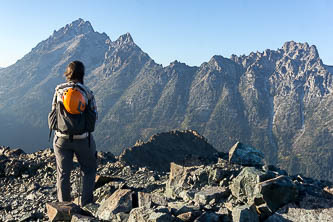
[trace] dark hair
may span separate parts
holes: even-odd
[[[83,63],[79,61],[73,61],[68,65],[66,70],[64,74],[66,78],[67,82],[68,81],[80,82],[82,85],[83,83],[84,73],[85,69]]]

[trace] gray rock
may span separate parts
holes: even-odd
[[[227,172],[222,168],[216,168],[209,171],[209,181],[212,185],[212,183],[217,184],[222,180],[228,176],[229,176]]]
[[[257,183],[264,181],[266,178],[265,172],[259,170],[252,167],[245,167],[240,173],[237,177],[232,180],[232,184],[229,186],[233,196],[238,197],[236,198],[242,199],[246,198],[247,199],[251,199],[252,196],[253,198],[254,189]]]
[[[169,213],[158,212],[154,212],[150,214],[148,219],[147,222],[171,222],[175,220],[175,217],[173,216]]]
[[[209,183],[209,168],[205,168],[205,165],[197,166],[190,166],[186,167],[182,165],[179,165],[175,163],[170,163],[170,171],[169,180],[167,181],[165,193],[166,197],[174,199],[179,197],[187,199],[192,197],[187,197],[183,195],[186,194],[182,191],[190,191],[190,189],[194,189],[199,190],[203,187]]]
[[[264,154],[260,151],[252,147],[243,144],[239,142],[238,142],[230,148],[229,155],[229,162],[234,163],[235,163],[247,166],[254,166],[263,165],[263,162]]]
[[[298,191],[296,185],[292,182],[290,178],[282,175],[278,177],[258,183],[255,187],[254,193],[254,197],[253,201],[257,208],[257,211],[260,212],[260,217],[265,219],[281,207],[287,204],[287,203],[295,201],[298,195]]]
[[[132,209],[129,215],[128,222],[168,222],[173,221],[176,219],[168,212],[163,212],[149,208],[141,207],[136,208]]]
[[[257,213],[255,212],[255,208],[248,205],[242,205],[244,206],[240,206],[233,208],[232,213],[233,222],[250,222],[248,221],[255,222],[259,222],[259,217]]]
[[[173,214],[177,216],[177,215],[185,212],[191,211],[193,210],[186,207],[183,207],[187,204],[185,202],[177,201],[174,202],[168,202],[168,208],[170,208],[170,210]]]
[[[13,159],[7,162],[4,170],[4,174],[7,176],[12,176],[17,177],[21,175],[23,171],[24,170],[22,161],[15,159]]]
[[[95,203],[90,203],[82,207],[82,211],[83,210],[91,215],[95,217],[97,217],[97,214],[96,214],[100,205]]]
[[[185,213],[192,212],[194,216],[195,215],[201,214],[201,209],[199,205],[186,204],[179,205],[180,202],[179,201],[177,206],[177,201],[175,206],[172,202],[169,206],[170,209],[172,214],[177,216]]]
[[[98,222],[101,220],[95,219],[97,218],[82,215],[78,214],[73,214],[71,220],[71,222]]]
[[[205,187],[204,189],[196,193],[195,194],[194,201],[198,203],[198,204],[205,205],[209,203],[210,203],[213,199],[215,203],[220,201],[224,198],[226,198],[230,195],[230,191],[228,188],[222,187]]]
[[[186,202],[187,202],[194,199],[195,193],[197,193],[193,190],[184,190],[180,192],[178,196],[184,200]]]
[[[143,207],[150,208],[154,205],[157,206],[167,206],[167,201],[165,197],[160,194],[153,194],[141,192],[138,192],[138,201],[139,207]]]
[[[143,207],[139,207],[137,208],[133,208],[130,212],[128,220],[128,222],[146,222],[148,219],[150,214],[154,212],[153,209]]]
[[[109,198],[102,202],[96,213],[99,219],[108,220],[114,219],[116,214],[121,212],[128,213],[131,211],[132,207],[132,196],[133,192],[131,190],[127,189],[120,189],[116,191],[109,197]]]
[[[166,185],[166,189],[165,193],[168,198],[176,198],[180,192],[191,187],[189,183],[190,181],[190,174],[191,172],[196,170],[198,168],[196,167],[185,167],[181,165],[179,165],[175,163],[171,163],[170,166],[170,172],[169,179]]]
[[[76,205],[70,202],[56,202],[54,203],[47,203],[46,205],[47,211],[47,215],[49,219],[49,221],[70,221],[73,214],[80,213],[80,208]]]

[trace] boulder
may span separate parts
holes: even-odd
[[[153,211],[153,209],[144,207],[139,207],[137,208],[133,208],[130,212],[129,217],[127,222],[146,222],[148,220],[149,216]]]
[[[24,165],[22,161],[20,160],[15,159],[11,159],[9,162],[8,160],[5,166],[4,173],[6,176],[10,176],[17,177],[21,175],[24,170]]]
[[[99,188],[95,189],[93,195],[94,193],[94,202],[100,204],[105,200],[109,198],[116,190],[121,189],[126,189],[128,188],[124,182],[112,181]]]
[[[187,202],[194,199],[195,194],[196,192],[192,190],[184,190],[180,192],[178,196],[184,200],[186,202]]]
[[[251,205],[244,205],[242,206],[238,206],[234,208],[233,207],[232,214],[233,222],[259,222],[259,217],[257,213],[255,212],[255,208],[250,206]]]
[[[175,220],[175,217],[169,213],[161,212],[154,212],[150,214],[148,219],[147,222],[171,222]]]
[[[234,196],[239,199],[245,199],[245,201],[249,199],[253,199],[254,187],[255,189],[256,184],[263,181],[267,179],[267,175],[264,172],[253,167],[245,167],[239,174],[236,178],[233,179],[231,185],[229,186],[233,196]]]
[[[150,208],[154,206],[167,206],[167,202],[166,198],[162,195],[151,193],[138,192],[138,203],[139,207],[143,207]]]
[[[186,205],[185,207],[186,203],[181,201],[180,201],[177,201],[173,202],[168,202],[168,208],[170,209],[171,213],[177,216],[178,215],[185,212],[192,211],[192,209],[189,209]]]
[[[247,166],[259,166],[263,165],[263,162],[264,154],[260,151],[252,147],[243,144],[239,142],[236,143],[236,144],[232,146],[229,152],[229,162]]]
[[[175,198],[179,197],[180,193],[185,190],[195,189],[199,189],[204,186],[208,184],[209,178],[209,174],[204,166],[190,166],[186,167],[175,163],[171,163],[170,166],[170,172],[169,179],[166,185],[166,189],[165,194],[168,198],[176,199]]]
[[[185,167],[181,165],[172,162],[170,165],[170,171],[169,180],[167,181],[165,194],[166,193],[167,198],[176,198],[179,193],[185,189],[189,189],[190,185],[188,184],[190,175],[191,172],[197,169],[196,167]]]
[[[225,169],[221,168],[214,168],[216,169],[211,169],[209,172],[209,183],[212,184],[218,184],[220,181],[228,176],[230,176],[228,172]]]
[[[255,185],[253,202],[256,206],[258,211],[263,219],[267,218],[269,216],[281,207],[287,204],[287,203],[295,201],[298,195],[297,185],[287,176],[282,175],[278,177],[258,183],[256,186]]]
[[[186,130],[184,131],[174,131],[158,134],[151,137],[148,142],[145,143],[141,142],[130,148],[124,150],[119,159],[129,165],[134,165],[138,167],[147,167],[153,170],[162,171],[166,172],[170,170],[170,163],[174,162],[178,164],[193,164],[192,161],[206,163],[216,160],[218,151],[208,143],[206,139],[195,131],[191,130]]]
[[[121,212],[125,213],[129,213],[131,211],[132,207],[132,196],[133,192],[131,190],[127,189],[120,189],[116,191],[111,195],[111,196],[104,201],[103,201],[101,205],[98,209],[96,213],[97,217],[104,220],[109,220],[114,219],[114,218],[116,214]]]
[[[53,203],[48,203],[46,204],[47,214],[49,221],[70,221],[72,216],[76,213],[80,213],[81,211],[80,207],[70,202],[57,202]]]
[[[100,205],[95,203],[90,203],[82,207],[82,210],[86,212],[88,214],[92,216],[97,217],[97,214],[96,214]]]
[[[173,215],[177,216],[185,213],[192,212],[201,212],[200,206],[187,203],[181,202],[170,202],[168,205],[168,207]]]
[[[196,193],[195,194],[194,201],[199,204],[201,205],[205,205],[212,201],[212,199],[214,203],[218,202],[224,198],[226,198],[230,195],[230,191],[228,188],[222,187],[207,187],[202,190]]]

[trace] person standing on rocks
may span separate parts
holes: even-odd
[[[78,61],[73,61],[68,66],[64,74],[66,78],[66,82],[57,86],[54,95],[52,105],[52,110],[49,115],[49,128],[55,131],[53,146],[56,158],[57,170],[57,193],[58,201],[62,202],[67,201],[71,201],[71,190],[70,177],[73,166],[73,155],[75,154],[79,163],[83,174],[82,183],[82,192],[81,205],[83,206],[89,203],[93,202],[93,191],[95,183],[96,170],[97,166],[96,159],[96,147],[95,142],[91,133],[94,129],[97,116],[97,111],[94,96],[91,90],[83,84],[84,74],[84,66],[82,62]]]

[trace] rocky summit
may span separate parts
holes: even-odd
[[[79,165],[75,160],[71,179],[73,202],[57,203],[55,186],[56,178],[56,168],[55,157],[52,149],[46,149],[28,154],[19,149],[14,149],[7,147],[0,147],[0,221],[125,221],[129,222],[160,221],[193,221],[198,222],[239,221],[266,221],[270,222],[299,221],[333,221],[333,184],[327,181],[321,181],[305,177],[301,175],[290,175],[284,170],[271,165],[264,164],[264,156],[255,148],[239,142],[232,146],[229,153],[217,152],[212,146],[208,144],[206,139],[195,131],[173,131],[156,135],[146,142],[140,141],[133,147],[128,149],[119,157],[107,152],[98,152],[98,170],[94,194],[94,202],[85,206],[78,206],[79,174]],[[169,168],[150,160],[152,158],[162,160]],[[250,153],[252,160],[243,153]],[[175,162],[170,162],[171,157],[175,157]],[[138,159],[133,159],[134,155],[138,155]],[[194,155],[189,147],[193,148]]]

